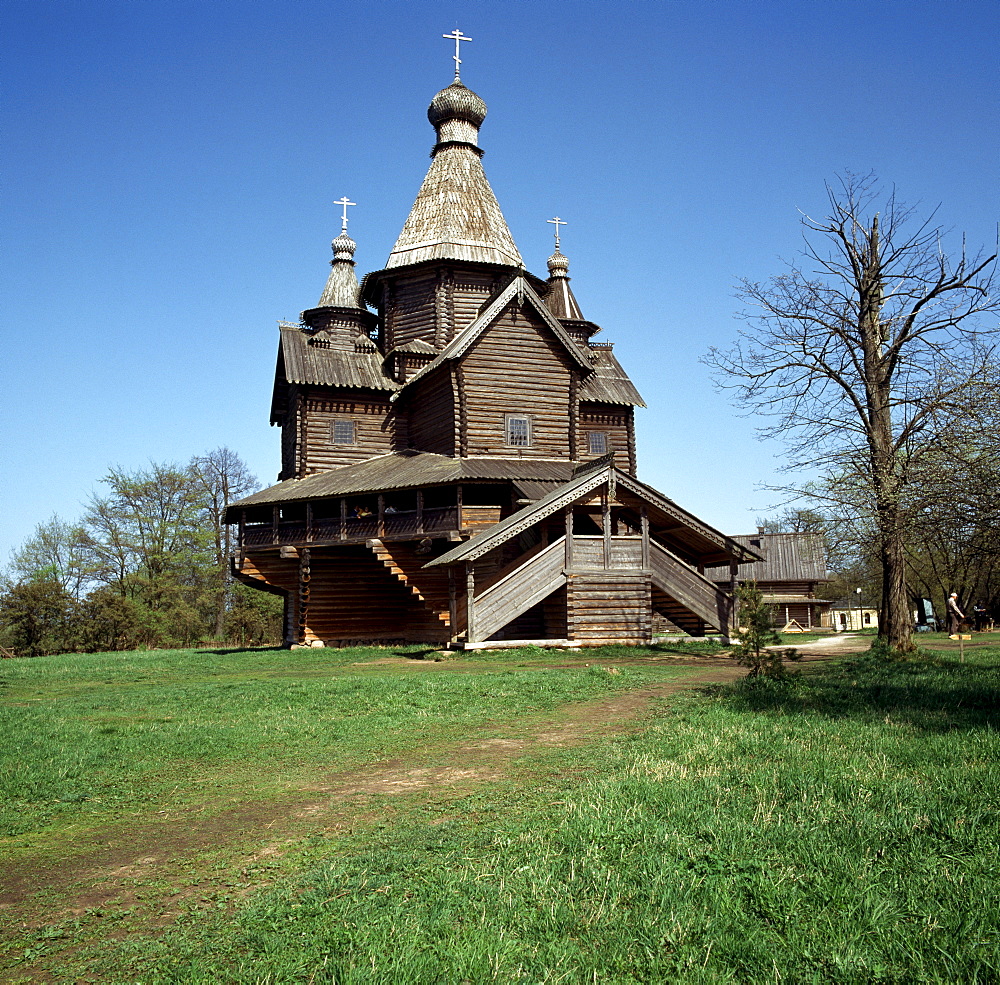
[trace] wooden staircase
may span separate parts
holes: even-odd
[[[446,574],[438,570],[423,568],[429,557],[417,554],[414,544],[407,542],[393,542],[386,544],[377,539],[367,540],[367,546],[390,573],[446,627],[450,627],[449,594]]]
[[[652,577],[652,607],[686,632],[693,634],[701,633],[705,625],[725,633],[729,631],[730,596],[716,585],[689,565],[655,542],[650,541],[650,561]]]
[[[561,538],[531,556],[499,580],[493,583],[475,598],[473,608],[475,641],[487,640],[500,629],[530,609],[566,583],[564,538]]]

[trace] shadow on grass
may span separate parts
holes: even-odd
[[[714,691],[715,696],[731,707],[749,711],[773,714],[815,714],[827,717],[879,721],[888,719],[927,731],[944,732],[954,730],[1000,727],[1000,652],[964,664],[934,657],[895,662],[867,656],[823,668],[820,672],[782,682],[751,678]]]

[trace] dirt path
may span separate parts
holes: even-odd
[[[130,923],[153,927],[172,922],[186,902],[219,892],[219,881],[212,883],[205,859],[221,848],[236,847],[237,858],[223,850],[226,868],[242,874],[241,890],[248,893],[268,880],[260,863],[283,853],[288,845],[311,834],[344,832],[369,818],[371,796],[417,796],[432,801],[460,797],[478,785],[503,778],[516,758],[552,747],[577,745],[632,728],[653,703],[682,690],[735,680],[746,673],[726,658],[669,661],[670,665],[695,664],[701,671],[677,683],[662,683],[518,720],[509,726],[510,735],[497,736],[504,727],[489,723],[464,742],[428,747],[373,767],[331,774],[308,785],[290,789],[279,802],[238,802],[206,818],[191,809],[125,828],[120,824],[92,834],[87,850],[64,859],[7,864],[0,888],[0,937],[104,908],[130,910]],[[798,647],[807,662],[864,650],[869,641],[840,639]]]

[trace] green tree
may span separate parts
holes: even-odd
[[[743,281],[741,297],[753,307],[745,316],[753,325],[730,351],[711,349],[706,359],[721,387],[732,389],[746,406],[775,420],[761,432],[787,442],[789,467],[821,468],[828,481],[843,476],[862,487],[864,515],[872,529],[881,577],[880,637],[893,649],[910,650],[912,625],[906,577],[907,491],[912,481],[912,463],[957,420],[976,418],[978,390],[989,373],[991,351],[980,333],[980,317],[995,315],[1000,305],[994,286],[995,254],[968,256],[963,246],[953,257],[942,251],[943,231],[930,219],[920,220],[891,194],[883,198],[874,178],[847,175],[836,190],[827,187],[830,213],[820,221],[804,216],[805,242],[801,262],[790,264],[786,272],[765,283]],[[995,318],[986,328],[995,332]]]
[[[191,470],[167,464],[151,463],[150,467],[132,472],[112,468],[102,482],[109,488],[104,496],[93,495],[84,518],[96,578],[139,606],[149,634],[164,644],[188,642],[206,633],[211,624],[213,584],[211,534],[205,527],[206,494]]]
[[[56,514],[48,520],[37,525],[32,536],[13,552],[9,567],[11,579],[16,582],[29,581],[42,577],[57,581],[68,594],[77,599],[81,598],[90,578],[86,545],[86,534],[82,526],[64,522]]]
[[[19,656],[36,656],[75,650],[76,634],[76,601],[57,579],[44,575],[36,579],[8,585],[0,595],[0,638],[5,646],[12,648]]]

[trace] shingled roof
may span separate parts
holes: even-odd
[[[461,481],[501,481],[564,482],[572,476],[573,463],[567,461],[536,459],[455,458],[429,453],[409,451],[385,455],[356,464],[337,468],[300,479],[289,479],[260,491],[230,506],[230,510],[252,506],[319,499],[394,489],[403,489],[445,484]]]
[[[433,151],[433,160],[408,217],[386,263],[387,269],[438,259],[451,259],[519,267],[523,262],[483,169],[477,142],[479,126],[486,114],[486,108],[480,97],[457,81],[436,95],[427,114],[437,130],[438,141]]]
[[[280,340],[271,410],[271,424],[282,423],[288,384],[311,384],[393,392],[399,389],[399,384],[384,374],[382,356],[364,335],[360,337],[359,351],[347,351],[327,347],[321,332],[313,336],[296,324],[280,323]]]
[[[585,401],[646,407],[644,401],[614,355],[609,344],[598,345],[592,349],[592,364],[594,372],[583,380],[580,389],[580,400]]]

